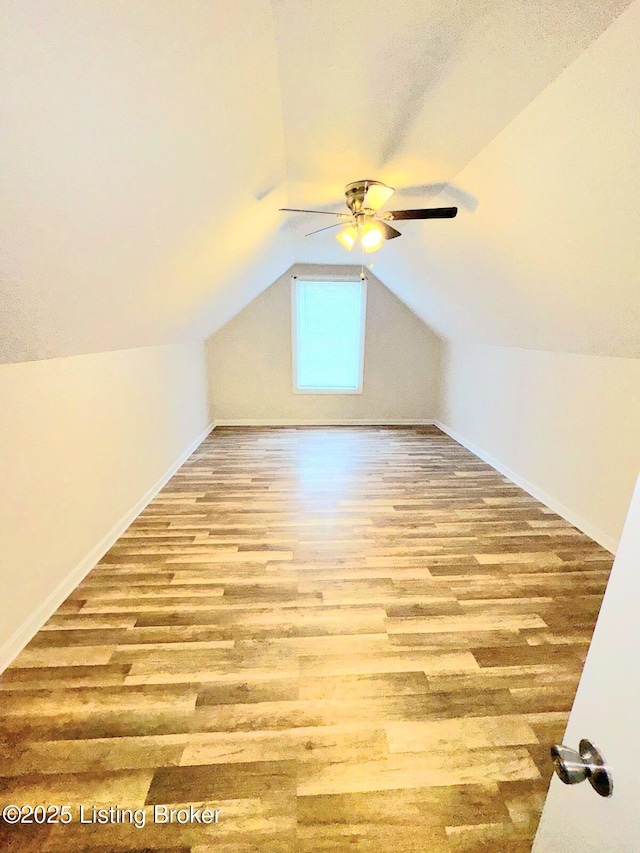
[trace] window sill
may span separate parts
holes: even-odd
[[[362,395],[363,391],[363,388],[355,389],[302,389],[294,387],[291,393],[298,395]]]

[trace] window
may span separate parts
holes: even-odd
[[[292,277],[293,389],[295,393],[333,393],[362,394],[363,380],[366,298],[366,281],[314,281],[302,280]]]

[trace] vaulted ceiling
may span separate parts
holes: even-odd
[[[5,1],[1,5],[4,32],[2,177],[5,208],[3,216],[1,361],[10,362],[203,338],[216,330],[295,262],[353,263],[331,234],[306,239],[303,234],[326,223],[279,213],[280,206],[317,207],[341,202],[345,182],[369,176],[406,190],[393,198],[411,207],[440,200],[460,204],[460,216],[452,221],[405,224],[403,236],[372,256],[377,276],[440,334],[514,346],[639,356],[637,283],[632,266],[637,254],[638,152],[638,82],[640,0],[478,0],[188,0]],[[608,253],[599,261],[584,256],[583,241]]]

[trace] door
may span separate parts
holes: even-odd
[[[554,775],[531,853],[638,853],[640,849],[640,477],[631,504],[563,742],[567,746],[577,750],[580,739],[589,739],[601,752],[612,772],[613,792],[610,798],[600,797],[587,781],[573,785],[565,785]],[[567,607],[567,625],[571,620],[570,606]]]

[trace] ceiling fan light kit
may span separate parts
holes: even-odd
[[[349,251],[353,248],[358,237],[358,229],[353,225],[349,225],[336,235],[340,243]]]
[[[361,242],[363,249],[367,252],[375,251],[380,248],[384,239],[384,235],[381,229],[373,222],[365,222],[360,231],[361,237]]]
[[[379,214],[379,210],[390,198],[396,190],[379,181],[368,179],[364,179],[347,184],[345,191],[346,204],[351,213],[336,213],[329,211],[283,208],[279,210],[288,212],[313,213],[337,217],[340,221],[332,225],[310,232],[308,236],[337,227],[342,226],[343,230],[335,236],[349,252],[358,242],[365,252],[377,251],[385,241],[401,236],[400,232],[388,223],[395,220],[441,219],[456,217],[458,207],[431,208],[389,211]]]

